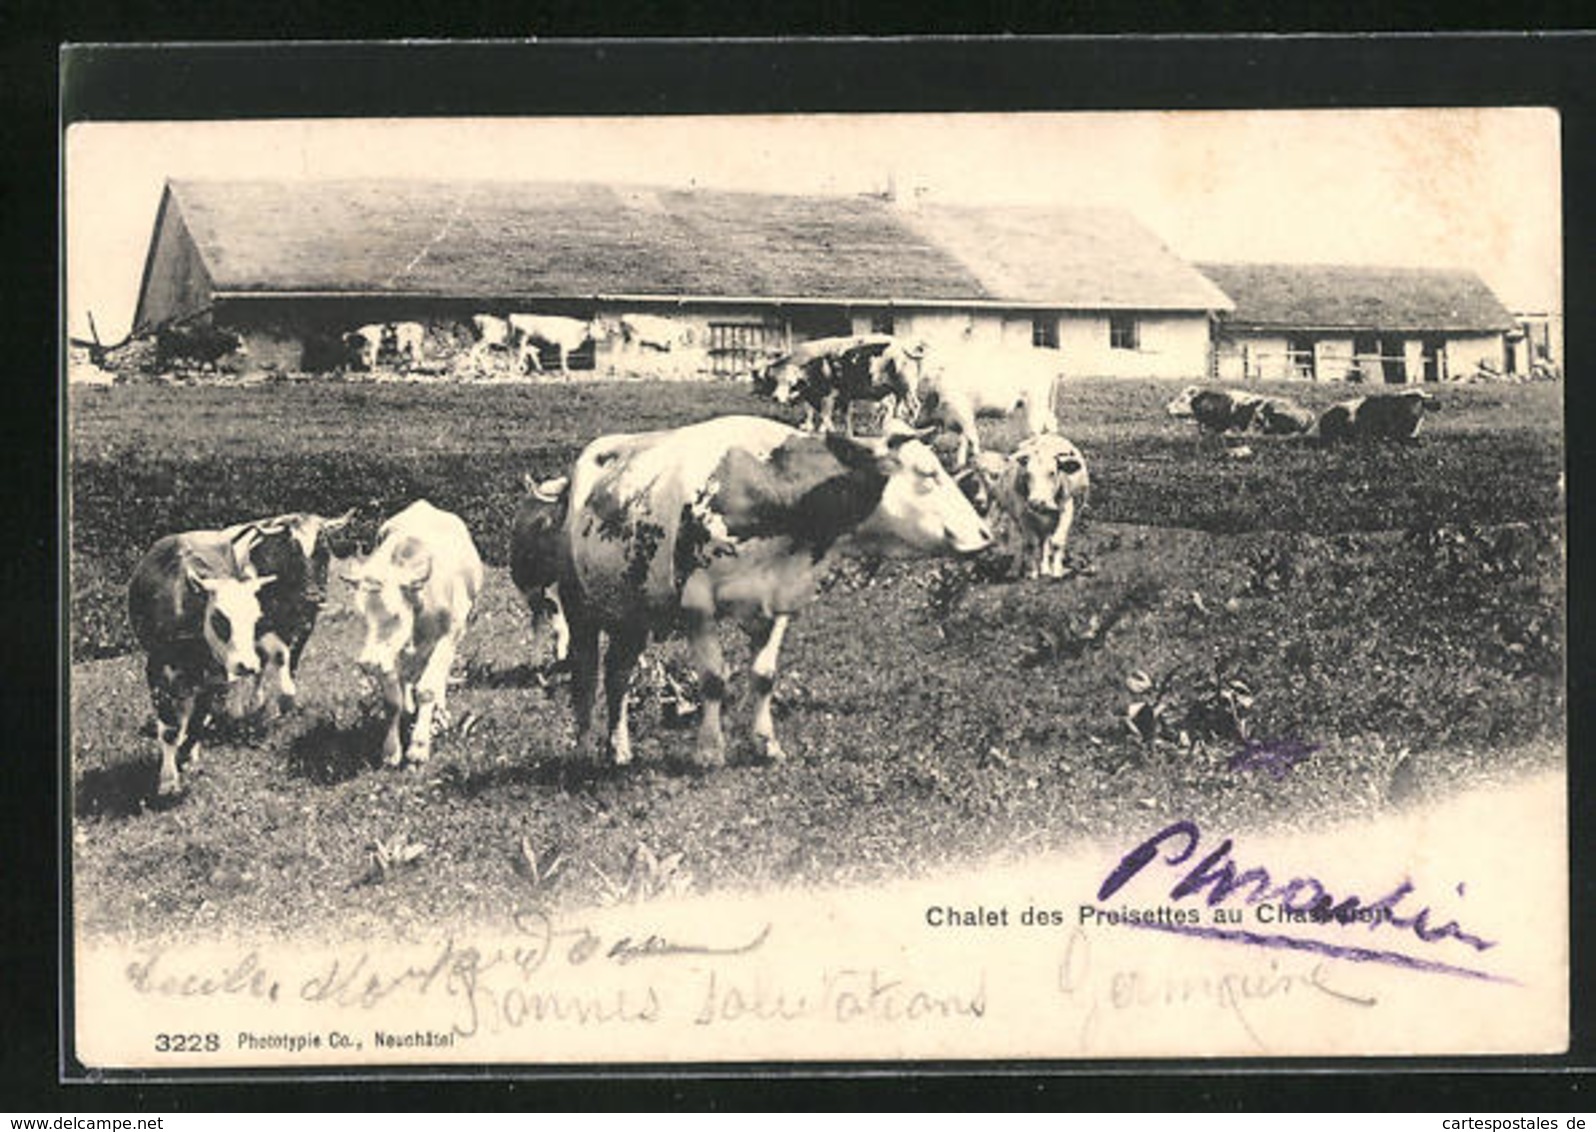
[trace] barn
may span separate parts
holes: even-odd
[[[1221,380],[1261,379],[1347,380],[1392,383],[1459,380],[1484,369],[1497,375],[1507,372],[1506,334],[1515,330],[1515,319],[1478,275],[1468,270],[1327,265],[1202,263],[1196,266],[1234,301],[1234,309],[1216,319],[1214,361]]]
[[[894,200],[890,194],[818,196],[566,183],[370,181],[182,181],[168,182],[159,205],[134,320],[134,334],[150,335],[160,327],[199,323],[240,335],[250,369],[285,372],[328,370],[344,365],[340,334],[367,323],[407,320],[426,326],[425,371],[462,376],[471,364],[472,315],[526,313],[602,320],[612,328],[628,315],[673,328],[667,342],[610,333],[571,357],[570,368],[600,376],[652,375],[690,377],[738,374],[800,340],[837,334],[878,332],[1058,351],[1061,372],[1078,375],[1199,377],[1208,371],[1211,317],[1231,305],[1223,293],[1128,214],[1115,209],[951,206]]]

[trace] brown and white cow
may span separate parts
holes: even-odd
[[[1438,411],[1439,403],[1433,395],[1417,388],[1393,394],[1368,395],[1330,406],[1319,418],[1318,429],[1321,442],[1330,443],[1346,440],[1385,440],[1416,445],[1426,411]]]
[[[157,793],[167,797],[181,792],[180,762],[197,766],[200,752],[194,725],[232,681],[257,676],[261,670],[256,637],[261,615],[260,592],[275,579],[255,572],[250,554],[261,535],[247,528],[236,535],[206,530],[165,536],[156,542],[136,566],[128,586],[128,611],[134,634],[146,656],[146,677],[156,714],[161,756]]]
[[[1067,541],[1080,504],[1084,504],[1089,492],[1089,478],[1084,458],[1074,444],[1057,434],[1042,434],[1026,439],[1012,451],[999,475],[992,495],[1018,537],[1020,560],[1025,578],[1063,578]]]
[[[845,432],[853,433],[852,407],[862,400],[882,403],[888,416],[900,410],[911,418],[918,412],[919,404],[916,390],[926,346],[920,342],[906,342],[883,334],[811,340],[772,364],[768,375],[772,397],[782,405],[800,399],[805,407],[804,430],[834,431],[836,409],[843,411]]]
[[[519,350],[519,372],[544,372],[540,351],[546,346],[556,349],[559,370],[563,374],[568,372],[567,362],[569,354],[579,349],[589,340],[603,335],[603,326],[599,322],[559,316],[511,314],[507,320]]]
[[[527,477],[525,493],[518,504],[513,521],[511,537],[510,568],[512,579],[531,609],[535,626],[546,626],[552,635],[556,663],[565,661],[568,654],[570,634],[560,597],[558,584],[568,556],[565,523],[568,499],[569,477],[561,477],[539,482]]]
[[[378,683],[391,715],[383,746],[384,762],[394,767],[406,760],[419,764],[430,757],[434,719],[446,710],[447,679],[485,576],[482,562],[465,523],[456,516],[421,499],[387,521],[378,531],[379,545],[366,560],[343,576],[358,589],[356,605],[366,619],[366,635],[356,663]],[[408,744],[403,741],[404,722],[411,722]]]
[[[257,594],[261,612],[256,631],[257,650],[262,662],[253,705],[256,710],[285,709],[293,703],[298,693],[296,679],[300,660],[326,597],[331,550],[325,536],[346,526],[356,513],[352,509],[337,518],[326,518],[317,514],[297,512],[235,525],[221,532],[232,541],[252,530],[256,537],[247,555],[255,573],[274,579]]]
[[[600,665],[600,632],[609,638],[604,664],[610,754],[617,764],[631,760],[626,704],[627,683],[650,636],[685,628],[701,679],[702,709],[696,756],[706,766],[724,762],[721,711],[727,672],[716,625],[726,615],[741,620],[752,639],[753,741],[765,758],[782,758],[770,712],[779,651],[791,618],[814,600],[827,555],[844,547],[906,555],[969,554],[990,545],[990,532],[919,435],[895,421],[884,438],[866,440],[804,433],[779,422],[754,417],[724,417],[674,430],[598,438],[583,451],[572,471],[566,525],[569,559],[559,585],[571,631],[572,684],[579,748],[587,749]]]
[[[1191,384],[1165,406],[1168,416],[1192,420],[1198,425],[1199,437],[1252,432],[1267,435],[1291,435],[1309,432],[1315,420],[1313,413],[1288,399],[1237,390],[1211,389]]]

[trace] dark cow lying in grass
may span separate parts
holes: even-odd
[[[600,632],[609,636],[604,665],[610,755],[617,764],[631,760],[626,694],[630,677],[651,635],[685,628],[701,679],[702,708],[696,755],[703,765],[721,764],[725,756],[720,715],[727,681],[717,622],[728,613],[743,622],[752,640],[753,738],[759,753],[774,760],[784,756],[773,730],[771,704],[780,647],[790,619],[813,600],[829,553],[844,546],[904,556],[976,553],[991,544],[990,532],[919,435],[895,420],[884,438],[866,440],[808,434],[767,418],[724,417],[670,431],[601,437],[586,448],[572,470],[560,591],[571,634],[570,655],[579,750],[588,748],[600,659]]]
[[[1255,432],[1265,435],[1292,435],[1306,433],[1314,424],[1314,416],[1310,411],[1287,399],[1234,390],[1207,389],[1190,385],[1166,405],[1166,412],[1173,417],[1194,420],[1202,436]]]
[[[1366,396],[1339,403],[1326,410],[1319,419],[1318,431],[1322,442],[1329,443],[1351,440],[1385,440],[1411,444],[1416,443],[1426,411],[1436,411],[1439,406],[1435,397],[1421,390],[1415,389],[1398,393]]]

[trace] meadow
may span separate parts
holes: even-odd
[[[493,918],[522,902],[583,905],[660,893],[857,882],[1055,848],[1174,813],[1231,829],[1323,825],[1562,762],[1565,698],[1562,388],[1553,385],[1444,387],[1420,445],[1325,448],[1298,440],[1253,440],[1251,459],[1234,459],[1161,411],[1178,386],[1158,381],[1074,381],[1060,386],[1060,419],[1091,465],[1092,500],[1072,542],[1073,575],[1059,582],[1012,580],[998,563],[843,563],[789,637],[777,690],[777,724],[789,761],[699,773],[687,763],[692,738],[667,691],[685,679],[680,643],[656,645],[635,690],[636,766],[617,771],[574,762],[566,690],[503,567],[521,477],[556,475],[593,436],[780,409],[733,384],[142,386],[73,389],[69,404],[71,718],[67,769],[78,926],[150,937],[236,930],[386,935],[441,921]],[[181,801],[158,808],[148,698],[126,620],[123,586],[140,553],[161,534],[291,510],[358,511],[337,553],[367,551],[381,520],[419,496],[463,515],[491,569],[450,698],[453,723],[426,767],[397,773],[376,764],[381,725],[373,696],[350,663],[362,627],[336,586],[305,656],[298,709],[270,723],[222,722]],[[1296,385],[1278,390],[1319,409],[1355,390]],[[985,437],[997,449],[1014,439],[1001,421]],[[735,664],[741,634],[725,634]]]

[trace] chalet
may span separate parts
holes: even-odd
[[[1392,383],[1456,380],[1483,370],[1498,374],[1507,372],[1506,335],[1516,329],[1515,319],[1477,275],[1467,270],[1283,264],[1198,264],[1198,268],[1234,301],[1234,309],[1216,318],[1214,369],[1221,380],[1259,379],[1347,380]]]
[[[669,318],[680,333],[670,352],[641,356],[610,339],[573,356],[571,366],[618,374],[667,367],[684,376],[743,373],[761,356],[803,339],[846,333],[882,332],[1059,351],[1061,372],[1077,375],[1200,377],[1209,369],[1210,318],[1231,305],[1222,292],[1122,210],[1051,207],[976,207],[900,203],[882,196],[814,196],[565,183],[369,181],[234,182],[170,181],[161,199],[137,304],[134,333],[199,319],[243,338],[250,367],[288,371],[334,368],[340,333],[370,322],[416,320],[427,326],[428,354],[458,368],[469,352],[473,314],[529,313],[617,319],[628,314]]]

